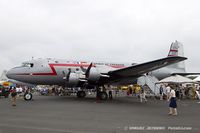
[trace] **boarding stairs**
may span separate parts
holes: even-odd
[[[137,81],[137,84],[143,86],[143,85],[147,85],[151,91],[151,93],[157,96],[159,95],[159,92],[160,84],[155,84],[160,81],[154,76],[150,75],[145,75],[140,77],[139,77]]]

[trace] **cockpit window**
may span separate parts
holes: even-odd
[[[33,67],[35,65],[32,63],[24,63],[23,62],[22,67]]]

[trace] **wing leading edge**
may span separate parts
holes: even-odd
[[[144,74],[155,70],[172,64],[177,63],[179,62],[188,59],[185,57],[176,56],[174,57],[168,57],[152,61],[140,64],[139,64],[132,66],[116,70],[108,72],[108,75],[120,77],[138,77]]]

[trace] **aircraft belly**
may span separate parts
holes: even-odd
[[[24,76],[21,78],[19,79],[23,82],[31,83],[33,84],[48,85],[57,85],[57,84],[59,85],[64,84],[64,80],[60,77],[56,76],[32,76],[28,75],[30,76]]]
[[[50,76],[52,77],[48,76],[46,77],[39,77],[36,79],[36,83],[37,82],[41,84],[44,83],[42,84],[50,85],[63,84],[64,84],[64,80],[56,76]]]

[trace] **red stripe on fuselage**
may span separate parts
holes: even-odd
[[[113,68],[126,68],[123,66],[118,66],[110,65],[106,65]]]
[[[52,72],[46,73],[19,73],[14,75],[29,75],[44,76],[48,76],[46,75],[51,76],[56,76],[57,74],[56,70],[55,69],[56,66],[61,67],[89,67],[89,64],[49,64],[50,67]],[[93,66],[94,68],[94,65]]]
[[[47,75],[56,76],[57,74],[55,68],[56,66],[61,67],[87,67],[90,65],[88,64],[49,64],[50,67],[52,71],[51,73],[34,73],[31,75],[43,75],[43,76]],[[94,65],[93,66],[94,68]]]
[[[44,76],[56,76],[57,74],[56,69],[55,71],[55,67],[89,67],[90,64],[49,64],[50,67],[52,72],[46,73],[25,73],[15,74],[18,75],[29,75]],[[124,66],[112,66],[108,65],[111,67],[116,68],[124,68]],[[94,67],[95,67],[95,65],[91,66]]]

